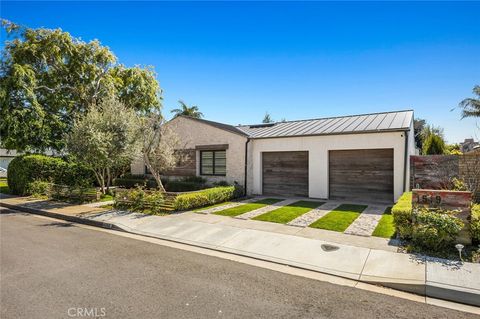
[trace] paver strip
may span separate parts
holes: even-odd
[[[261,208],[247,212],[243,214],[237,216],[234,218],[245,219],[249,219],[279,208],[293,203],[299,200],[297,199],[288,199],[281,201],[274,204],[265,206]]]
[[[291,226],[306,227],[315,221],[323,217],[329,212],[340,205],[342,203],[335,201],[329,201],[319,207],[308,212],[296,218],[288,223],[286,224]]]
[[[215,207],[209,209],[201,210],[197,211],[197,213],[208,214],[214,213],[220,211],[235,207],[249,203],[263,199],[263,197],[256,197],[242,201],[232,203]]]
[[[361,236],[371,236],[382,216],[384,212],[388,205],[369,205],[351,225],[345,230],[344,234],[349,234]]]

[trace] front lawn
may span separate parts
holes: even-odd
[[[10,191],[8,186],[7,179],[5,178],[1,178],[0,181],[0,193],[9,194],[10,194]]]
[[[393,219],[391,212],[392,207],[387,207],[375,229],[372,235],[376,237],[391,238],[395,237],[395,227]]]
[[[229,201],[225,202],[224,202],[216,204],[206,206],[198,208],[192,211],[196,212],[200,212],[204,210],[205,210],[222,206],[233,203]]]
[[[298,201],[291,204],[277,209],[255,217],[252,219],[257,220],[279,223],[285,224],[306,213],[311,210],[325,203],[324,202],[306,201]]]
[[[365,205],[343,204],[327,214],[323,217],[313,223],[309,227],[329,230],[341,232],[345,231],[351,223],[357,219],[361,212],[368,207]]]
[[[232,216],[230,217],[236,216],[261,208],[265,206],[274,204],[278,202],[282,201],[282,199],[271,198],[268,198],[254,202],[234,207],[213,213],[214,214],[225,216]]]

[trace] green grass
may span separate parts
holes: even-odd
[[[371,236],[387,238],[391,238],[395,237],[395,227],[393,217],[391,213],[391,211],[392,207],[387,207],[381,218],[374,231]]]
[[[213,208],[225,205],[232,203],[233,202],[226,201],[228,202],[224,202],[215,204],[202,207],[198,208],[192,211],[197,212]]]
[[[102,194],[100,199],[100,203],[101,202],[111,201],[115,199],[114,198],[112,195],[106,194]]]
[[[231,216],[231,217],[240,215],[244,213],[258,209],[268,205],[274,204],[278,202],[282,201],[282,199],[271,198],[268,198],[254,202],[234,207],[213,213],[213,214],[225,216]]]
[[[306,201],[298,201],[286,206],[285,206],[255,217],[252,219],[257,220],[279,223],[285,224],[315,208],[325,203],[324,202]]]
[[[7,179],[3,178],[1,178],[0,181],[0,193],[9,194],[10,194],[10,191],[8,186]]]
[[[323,217],[313,223],[309,227],[329,230],[341,232],[345,231],[348,227],[360,214],[360,213],[368,206],[364,205],[342,204],[327,214]]]

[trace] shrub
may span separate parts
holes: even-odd
[[[50,196],[52,188],[52,184],[46,181],[42,181],[38,180],[37,181],[29,182],[26,188],[26,192],[31,195],[39,197]]]
[[[61,200],[65,200],[70,202],[81,203],[94,201],[99,200],[100,196],[95,187],[77,186],[71,186],[55,184],[51,184],[51,189],[50,196],[54,199]]]
[[[475,204],[472,206],[471,213],[471,223],[470,221],[471,235],[474,242],[480,243],[480,204]]]
[[[93,184],[93,173],[85,167],[73,162],[68,162],[60,158],[36,154],[38,155],[24,155],[15,157],[9,165],[8,174],[7,178],[9,187],[13,194],[24,195],[28,193],[27,188],[28,184],[38,180],[51,182],[57,184],[72,186],[84,186]]]
[[[136,188],[120,192],[116,192],[115,201],[115,207],[126,208],[133,211],[145,212],[154,213],[154,214],[163,212],[162,206],[164,202],[164,197],[161,191],[147,191],[141,187],[136,187]]]
[[[392,208],[392,213],[397,233],[402,239],[406,239],[411,238],[412,234],[413,227],[412,214],[412,192],[405,192],[398,200],[396,204]]]
[[[125,175],[125,176],[117,178],[113,180],[113,185],[115,186],[127,188],[134,188],[140,186],[142,186],[146,188],[156,188],[157,184],[155,180],[147,176],[143,175]]]
[[[179,195],[175,198],[174,205],[175,210],[186,210],[195,208],[214,204],[226,201],[234,198],[235,194],[235,186],[228,186],[226,187],[217,187],[211,188],[196,192],[184,194]]]
[[[435,210],[423,208],[419,208],[414,214],[415,221],[412,230],[412,242],[414,246],[438,252],[452,244],[461,229],[463,228],[464,224],[460,219],[454,216],[457,212],[455,211]]]
[[[184,192],[200,190],[206,188],[206,184],[201,184],[194,182],[185,181],[179,180],[171,180],[166,183],[165,186],[166,191],[173,192]]]

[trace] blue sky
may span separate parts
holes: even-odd
[[[32,27],[60,28],[84,40],[98,39],[118,56],[120,62],[129,65],[154,65],[163,92],[164,110],[167,117],[179,98],[199,106],[207,119],[234,124],[259,123],[267,110],[275,120],[288,120],[385,111],[414,108],[416,116],[442,127],[449,142],[458,142],[468,137],[480,137],[475,120],[469,119],[460,120],[460,110],[451,111],[463,98],[471,96],[473,86],[480,83],[480,26],[478,22],[479,2],[426,2],[422,3],[374,2],[369,3],[329,2],[118,2],[3,2],[1,6],[1,17]]]

